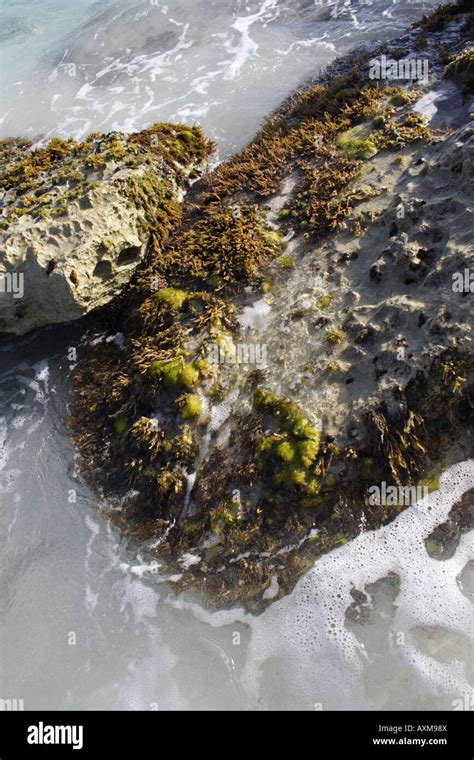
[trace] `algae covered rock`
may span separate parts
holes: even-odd
[[[0,332],[23,334],[37,327],[76,319],[112,300],[130,280],[138,265],[143,261],[152,234],[159,244],[180,220],[180,197],[188,179],[197,176],[212,148],[198,128],[189,129],[179,125],[156,124],[143,132],[130,135],[111,133],[106,135],[92,134],[82,143],[54,138],[44,147],[33,148],[27,140],[5,139],[0,142],[0,203],[2,214],[0,221]]]
[[[463,51],[450,62],[446,67],[444,75],[447,79],[453,79],[460,87],[464,93],[472,92],[474,88],[474,48],[471,47]]]
[[[433,51],[434,81],[401,88],[372,83],[368,71],[369,56],[361,52],[335,63],[319,82],[294,93],[265,123],[253,141],[241,153],[203,177],[183,206],[183,221],[151,255],[110,322],[104,315],[103,332],[122,331],[123,344],[85,342],[75,373],[71,426],[73,439],[83,455],[84,471],[107,497],[106,513],[132,534],[144,540],[178,588],[202,592],[214,605],[242,604],[255,612],[287,593],[317,558],[369,529],[379,528],[408,506],[403,495],[440,466],[472,455],[474,373],[470,282],[473,131],[460,89],[456,94],[457,126],[433,129],[416,107],[425,97],[442,96],[444,63]],[[445,27],[439,32],[416,32],[375,52],[409,55],[415,42],[440,50]],[[462,16],[448,28],[452,54],[459,50],[458,27],[467,21]],[[400,493],[400,501],[370,499],[387,486]]]

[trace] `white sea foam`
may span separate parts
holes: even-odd
[[[181,709],[186,707],[275,708],[372,709],[376,707],[450,708],[455,700],[470,700],[472,693],[467,661],[472,634],[472,601],[458,580],[472,555],[472,534],[465,534],[453,558],[441,562],[427,556],[423,541],[436,525],[445,520],[452,504],[474,483],[472,462],[457,465],[441,477],[441,490],[401,514],[392,524],[363,535],[318,560],[313,569],[300,580],[291,594],[273,604],[257,618],[239,609],[211,613],[189,598],[170,596],[166,585],[179,577],[169,578],[155,561],[137,554],[96,513],[76,504],[72,511],[79,516],[79,523],[66,524],[65,557],[54,556],[59,565],[56,576],[53,563],[43,575],[46,583],[76,591],[84,610],[78,641],[88,641],[86,663],[82,647],[78,647],[74,675],[75,688],[69,696],[68,706],[133,709]],[[383,608],[379,618],[358,627],[345,624],[346,610],[352,602],[351,588],[368,593],[368,606],[376,612],[378,602],[374,591],[366,587],[389,573],[397,573],[401,586],[393,604]],[[30,505],[19,493],[9,494],[12,503],[4,522],[9,548],[24,534],[21,524],[24,518],[39,531],[41,527],[36,504]],[[0,460],[5,470],[14,469],[9,434],[19,436],[22,430],[0,422]],[[213,434],[223,430],[235,397],[209,409]],[[14,377],[31,380],[36,374],[26,365],[7,376],[7,383]],[[48,657],[48,669],[62,673],[63,663],[52,651]],[[270,601],[279,590],[276,574],[264,597]],[[183,569],[200,560],[195,551],[182,559]],[[58,615],[70,609],[58,590]],[[32,409],[44,421],[44,405],[37,399]],[[76,630],[78,613],[72,605],[69,629]],[[38,391],[24,383],[29,399],[34,399]],[[41,557],[32,546],[32,559],[41,566]],[[41,519],[47,518],[48,502],[42,504]],[[237,647],[232,641],[237,631],[243,640]],[[28,612],[35,619],[45,613],[39,609]],[[14,414],[28,415],[24,404]],[[45,529],[49,539],[52,523],[46,522]],[[104,659],[104,640],[111,655]],[[49,604],[45,587],[42,605]],[[58,514],[68,515],[62,503]],[[22,670],[21,658],[13,667]],[[80,555],[73,565],[76,548]]]
[[[259,299],[250,306],[244,307],[243,311],[237,318],[240,325],[243,330],[252,329],[256,329],[263,330],[268,321],[271,310],[271,306],[263,299]]]
[[[281,0],[236,0],[216,8],[205,0],[173,0],[168,7],[141,0],[120,0],[112,5],[64,4],[63,0],[51,0],[41,6],[42,31],[22,41],[22,51],[15,37],[4,40],[3,107],[0,111],[0,136],[20,132],[43,142],[55,132],[80,138],[90,131],[136,130],[162,119],[202,122],[206,132],[220,140],[220,155],[226,155],[249,140],[265,114],[270,112],[289,92],[339,54],[373,36],[384,40],[428,8],[423,0],[378,0],[376,4],[347,2],[312,6],[302,0],[286,3]],[[20,13],[14,0],[6,0],[0,14]],[[35,17],[37,0],[30,0],[21,13]]]
[[[7,426],[6,421],[4,417],[0,417],[0,470],[3,470],[7,461],[8,461],[9,451],[7,444]]]
[[[292,705],[319,706],[330,709],[371,709],[378,706],[363,689],[363,682],[375,677],[371,655],[345,624],[345,612],[352,602],[351,589],[363,589],[392,572],[400,577],[400,592],[396,600],[391,632],[402,636],[404,644],[395,648],[400,665],[409,669],[408,683],[412,681],[430,695],[444,695],[446,705],[466,694],[474,694],[464,672],[466,665],[453,658],[451,662],[439,662],[418,647],[412,632],[417,626],[431,626],[456,633],[471,642],[474,620],[472,604],[461,591],[456,579],[474,552],[474,535],[465,534],[454,556],[445,562],[429,558],[423,541],[436,526],[445,520],[452,506],[467,489],[474,487],[474,461],[456,465],[442,476],[440,489],[405,511],[393,522],[379,530],[361,534],[358,538],[319,559],[312,570],[300,580],[291,594],[276,602],[258,618],[234,610],[212,613],[182,599],[170,603],[192,611],[198,620],[217,628],[242,622],[250,626],[251,636],[242,677],[249,699],[256,700],[261,694],[263,673],[275,662],[288,691],[285,698]],[[377,673],[383,679],[383,665]],[[385,689],[388,701],[391,694]]]

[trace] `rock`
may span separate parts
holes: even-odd
[[[0,332],[23,334],[41,326],[74,320],[110,302],[126,285],[143,259],[148,245],[152,224],[155,235],[158,218],[164,235],[179,215],[177,204],[189,176],[196,175],[211,147],[197,127],[191,131],[181,126],[155,125],[146,131],[129,136],[119,133],[92,136],[83,143],[53,139],[47,147],[34,150],[28,142],[20,140],[2,140],[0,144],[3,168],[0,175],[0,205],[2,212],[0,246]]]
[[[468,274],[473,252],[470,244],[473,129],[459,95],[459,123],[434,135],[413,107],[435,85],[419,83],[420,93],[398,91],[402,106],[394,113],[389,101],[394,92],[370,84],[366,58],[353,55],[324,74],[322,81],[296,93],[268,120],[250,145],[199,183],[186,206],[185,223],[170,235],[162,256],[140,271],[140,286],[121,299],[111,321],[106,311],[99,327],[108,337],[108,343],[84,343],[73,375],[71,437],[82,453],[82,469],[88,479],[92,470],[108,503],[120,503],[120,525],[153,545],[152,556],[163,564],[179,589],[202,593],[217,607],[237,603],[254,612],[289,592],[316,557],[396,517],[408,504],[404,496],[376,505],[369,500],[373,485],[415,489],[420,481],[451,462],[472,457],[474,371]],[[439,552],[444,531],[453,547],[460,529],[453,525],[432,536],[431,551]],[[352,138],[367,134],[378,148],[365,156]],[[239,361],[227,360],[226,346],[242,346]],[[200,561],[185,569],[181,557],[192,552]],[[399,41],[382,50],[399,58]],[[315,124],[325,137],[315,148]],[[443,64],[433,52],[434,77]],[[355,127],[350,145],[339,137]],[[154,274],[162,283],[158,292],[150,286]],[[445,32],[438,33],[436,49],[441,50]],[[371,122],[383,113],[383,122],[374,130]],[[123,339],[119,347],[113,338],[119,328]],[[440,120],[447,105],[440,97]]]
[[[474,488],[463,495],[459,501],[453,506],[448,517],[447,521],[437,526],[425,540],[425,544],[426,550],[431,557],[440,560],[446,560],[453,556],[459,544],[462,534],[471,530],[474,528]]]

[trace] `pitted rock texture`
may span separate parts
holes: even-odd
[[[3,140],[0,145],[3,166],[0,175],[0,332],[23,334],[41,326],[74,320],[110,302],[127,284],[146,254],[151,222],[156,230],[156,216],[180,215],[176,208],[189,176],[197,176],[210,147],[198,128],[187,130],[184,126],[156,125],[144,132],[128,136],[121,133],[93,135],[81,144],[54,138],[47,147],[34,149],[25,140]]]

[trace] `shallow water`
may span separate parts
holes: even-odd
[[[93,130],[106,131],[113,129],[137,130],[161,119],[202,123],[206,132],[218,140],[221,157],[245,144],[254,134],[263,117],[276,107],[298,84],[315,75],[333,58],[368,40],[389,38],[404,30],[406,26],[436,4],[417,0],[224,0],[173,0],[169,2],[128,0],[69,3],[63,0],[0,0],[2,39],[2,92],[0,136],[22,133],[35,138],[59,132],[80,137]]]
[[[388,527],[361,537],[320,560],[289,595],[257,619],[239,610],[211,613],[192,600],[173,598],[155,566],[148,566],[138,547],[124,540],[98,513],[97,500],[74,474],[74,452],[64,432],[70,376],[68,349],[81,343],[84,325],[44,330],[31,337],[0,342],[0,528],[3,549],[0,559],[1,615],[0,698],[24,699],[25,708],[78,709],[223,709],[295,709],[452,708],[454,699],[467,706],[473,698],[473,674],[469,667],[469,636],[472,629],[472,535],[465,535],[453,559],[441,563],[428,557],[422,540],[446,515],[453,501],[473,483],[473,466],[459,464],[444,476],[442,490],[403,514]],[[361,41],[390,38],[436,3],[379,1],[330,4],[268,0],[258,2],[88,2],[0,0],[2,89],[1,134],[28,134],[35,138],[59,131],[79,136],[93,129],[137,129],[159,119],[198,121],[218,140],[221,157],[247,142],[264,116],[294,87],[317,72],[327,62]],[[362,590],[392,572],[399,577],[370,587],[365,617],[359,623],[345,613],[352,603],[351,587]]]

